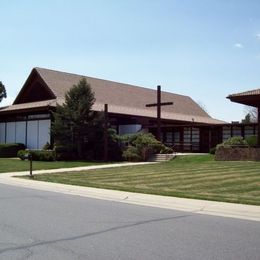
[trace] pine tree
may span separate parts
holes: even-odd
[[[57,111],[53,113],[54,117],[54,121],[52,124],[52,135],[54,139],[56,144],[60,145],[65,146],[70,150],[75,152],[77,158],[82,158],[83,154],[84,142],[87,142],[88,138],[90,138],[91,132],[92,127],[93,129],[94,119],[96,118],[97,114],[91,110],[93,105],[95,101],[94,93],[92,92],[91,87],[87,82],[84,77],[78,84],[73,86],[65,95],[65,101],[63,105],[58,105],[56,110]]]

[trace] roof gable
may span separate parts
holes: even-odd
[[[54,94],[45,82],[41,77],[36,69],[33,69],[30,74],[24,85],[16,98],[13,104],[19,104],[33,102],[48,100],[56,98]]]

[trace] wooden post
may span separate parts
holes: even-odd
[[[157,87],[157,140],[161,141],[161,87],[159,84]]]
[[[212,147],[212,129],[213,131],[212,127],[213,126],[209,127],[209,152]]]
[[[260,106],[258,108],[257,119],[258,125],[257,123],[258,128],[257,126],[258,131],[257,136],[257,146],[260,147]]]
[[[28,157],[30,167],[29,171],[30,169],[30,178],[33,178],[32,169],[32,156],[29,152]]]
[[[104,161],[107,161],[108,159],[108,104],[104,104]]]

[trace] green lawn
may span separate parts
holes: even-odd
[[[33,170],[51,169],[64,168],[74,167],[87,166],[99,164],[101,163],[88,162],[82,161],[57,161],[51,162],[33,161]],[[29,168],[29,163],[27,160],[23,161],[19,159],[14,159],[0,158],[0,173],[6,172],[27,171]]]
[[[207,156],[196,155],[192,156],[186,156],[178,157],[172,161],[158,164],[117,168],[118,169],[104,169],[78,172],[47,174],[39,175],[35,176],[35,180],[55,182],[68,184],[103,188],[137,192],[173,196],[231,202],[260,205],[260,162],[232,162],[214,161],[213,156],[209,155]]]

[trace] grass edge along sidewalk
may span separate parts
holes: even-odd
[[[34,175],[36,180],[90,187],[109,189],[168,196],[218,201],[247,204],[256,205],[260,205],[260,162],[233,162],[215,161],[212,155],[193,155],[189,156],[180,156],[171,161],[152,165],[132,166],[127,166],[115,169],[111,168],[75,172],[57,173]]]
[[[98,165],[109,164],[112,162],[104,163],[99,162],[79,161],[49,161],[51,162],[45,161],[33,161],[33,170],[47,170],[52,169],[69,168],[78,167],[91,166]],[[0,173],[15,172],[28,171],[29,169],[29,162],[26,160],[21,160],[17,158],[0,158]]]

